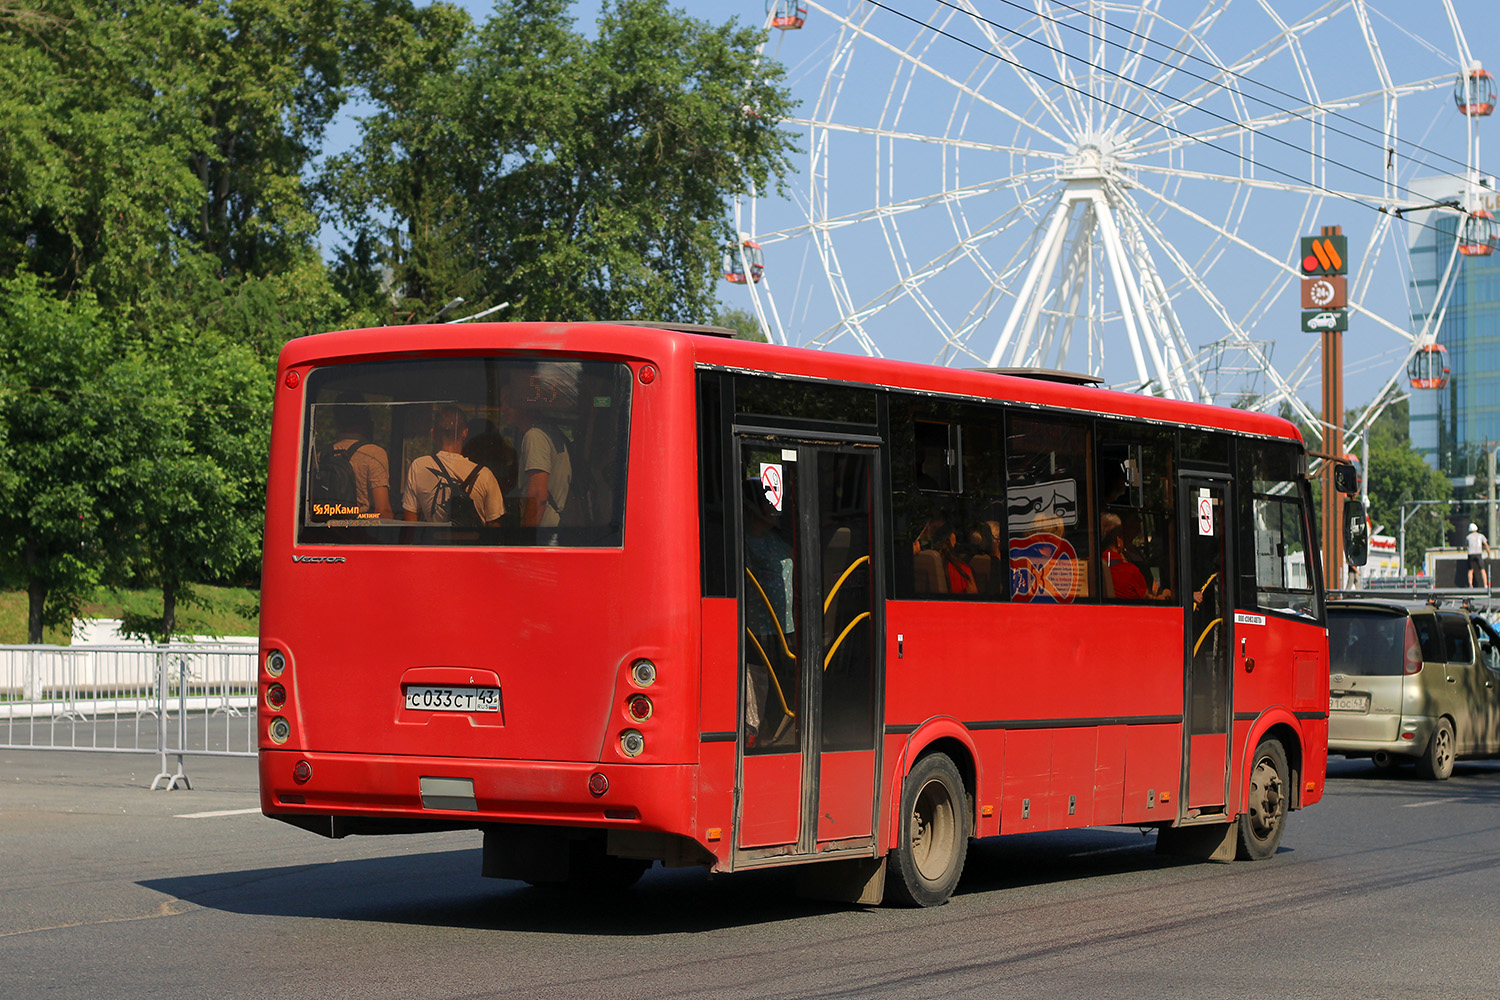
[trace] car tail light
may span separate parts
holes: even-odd
[[[1415,675],[1421,671],[1423,664],[1422,651],[1415,627],[1413,622],[1408,618],[1405,624],[1405,633],[1403,671],[1404,675]]]

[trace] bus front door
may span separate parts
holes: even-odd
[[[1228,805],[1229,729],[1232,692],[1231,650],[1233,639],[1232,595],[1229,589],[1232,525],[1229,485],[1225,480],[1188,476],[1181,481],[1183,581],[1185,616],[1184,762],[1179,801],[1183,820],[1203,815],[1222,815]]]
[[[779,437],[742,434],[738,439],[741,632],[736,837],[737,865],[815,854],[873,852],[877,773],[875,736],[882,716],[878,555],[872,501],[879,452],[872,444],[812,443]]]

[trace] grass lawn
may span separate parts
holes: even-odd
[[[198,586],[193,590],[209,602],[208,608],[178,603],[178,632],[185,635],[252,636],[258,633],[259,591],[245,588]],[[101,590],[93,601],[85,602],[84,617],[119,619],[123,610],[160,616],[161,598],[159,589],[141,590]],[[25,591],[0,591],[0,644],[20,644],[26,641],[28,601]],[[71,637],[64,628],[44,630],[44,643],[69,645]]]

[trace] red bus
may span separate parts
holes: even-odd
[[[483,831],[483,874],[541,883],[628,884],[654,862],[727,872],[799,863],[805,891],[859,900],[937,905],[955,889],[970,838],[1108,824],[1157,828],[1159,849],[1203,857],[1260,859],[1275,852],[1289,814],[1324,793],[1328,699],[1326,632],[1305,449],[1293,425],[1268,415],[1106,391],[1063,373],[968,371],[744,342],[697,327],[538,323],[449,325],[335,332],[291,341],[280,356],[269,478],[261,620],[260,786],[264,814],[330,837],[465,828]]]

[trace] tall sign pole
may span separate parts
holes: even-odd
[[[1343,458],[1344,407],[1343,392],[1342,334],[1347,328],[1347,240],[1339,226],[1323,226],[1319,236],[1302,238],[1302,329],[1307,332],[1319,332],[1322,336],[1323,453],[1327,459],[1322,476],[1322,548],[1325,589],[1344,589],[1344,570],[1341,540],[1342,496],[1333,486],[1333,462]]]

